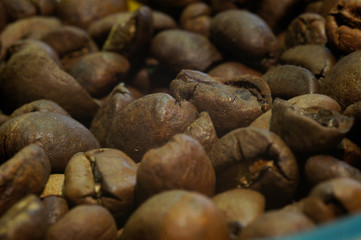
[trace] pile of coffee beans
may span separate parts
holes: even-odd
[[[0,0],[0,240],[238,240],[280,237],[305,232],[361,212],[361,0],[143,0],[134,5],[134,1],[118,0]]]

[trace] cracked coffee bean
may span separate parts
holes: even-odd
[[[46,240],[62,240],[77,239],[100,240],[116,240],[117,232],[116,224],[112,215],[103,207],[94,205],[92,206],[86,205],[82,205],[73,208],[54,224],[50,227],[46,235]]]
[[[103,206],[111,212],[116,220],[123,221],[133,207],[133,195],[136,178],[137,166],[134,161],[121,151],[114,149],[101,148],[103,149],[96,149],[83,153],[77,153],[71,158],[65,170],[64,191],[64,196],[71,205],[80,205],[84,204],[99,205]]]
[[[19,240],[23,239],[30,240],[34,240],[43,239],[46,233],[48,226],[46,219],[46,210],[39,198],[36,195],[30,194],[20,200],[13,205],[1,216],[0,221],[0,239],[9,240]]]
[[[353,123],[353,119],[342,115],[335,111],[325,109],[321,107],[300,108],[280,99],[276,99],[273,104],[271,121],[270,124],[270,129],[281,137],[294,152],[317,152],[326,151],[336,147],[340,143],[342,139],[351,128]]]
[[[228,232],[226,222],[221,212],[213,201],[202,194],[194,192],[190,192],[182,190],[171,190],[155,195],[142,204],[131,216],[124,227],[124,230],[120,240],[153,240],[170,239],[179,240],[183,239],[192,240],[228,240]]]
[[[42,148],[34,144],[30,144],[22,149],[0,166],[0,192],[1,196],[0,203],[0,216],[16,202],[28,194],[40,194],[44,187],[48,179],[50,172],[50,163],[46,154]]]
[[[22,148],[32,143],[37,144],[42,147],[48,156],[51,164],[52,172],[63,172],[67,163],[73,154],[81,151],[85,151],[99,147],[99,144],[90,131],[78,122],[71,118],[63,114],[48,112],[31,112],[11,119],[0,127],[0,140],[3,144],[0,147],[0,161],[2,162],[11,157]]]
[[[184,134],[178,134],[171,138],[166,144],[159,148],[152,149],[145,153],[138,169],[135,190],[135,196],[138,203],[142,203],[147,199],[156,194],[167,190],[180,189],[199,192],[209,196],[214,195],[215,185],[215,173],[212,165],[202,145],[196,140]]]
[[[195,105],[199,111],[207,111],[211,118],[218,136],[222,136],[234,129],[247,126],[256,118],[271,107],[271,92],[266,82],[258,77],[250,75],[244,75],[236,78],[224,79],[220,78],[218,79],[197,71],[189,70],[183,70],[177,75],[176,79],[171,82],[170,86],[170,90],[177,100],[184,99]]]
[[[295,157],[289,148],[278,135],[264,129],[251,127],[235,129],[221,138],[218,142],[214,144],[209,154],[211,160],[216,172],[216,192],[221,192],[235,188],[242,188],[255,190],[261,192],[265,197],[268,208],[272,208],[281,206],[291,200],[294,194],[298,184],[298,176],[299,176],[297,164]]]

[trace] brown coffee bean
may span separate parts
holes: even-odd
[[[7,115],[2,113],[0,113],[0,126],[8,120],[11,118]]]
[[[139,162],[145,152],[152,148],[159,147],[166,143],[173,135],[184,132],[187,127],[198,118],[199,114],[195,106],[187,101],[177,100],[165,93],[149,94],[128,104],[116,116],[114,120],[114,124],[107,138],[107,145],[114,148],[120,149],[130,156],[134,161]]]
[[[359,26],[360,18],[358,13],[361,9],[361,3],[356,0],[339,0],[334,2],[328,14],[326,20],[326,29],[327,35],[329,42],[335,50],[339,51],[342,53],[347,54],[353,52],[357,50],[361,50],[361,41],[359,40],[361,36],[361,30]]]
[[[46,233],[48,226],[46,219],[46,210],[37,196],[33,195],[28,195],[20,200],[12,206],[1,216],[0,221],[0,239],[9,240],[23,240],[21,239],[34,240],[43,239]]]
[[[313,73],[317,79],[322,79],[326,77],[336,62],[335,58],[332,54],[329,49],[321,45],[313,45],[307,44],[305,45],[299,45],[289,49],[283,53],[280,57],[280,62],[283,64],[287,64],[299,66],[303,67],[307,69]]]
[[[256,68],[264,71],[270,66],[274,64],[278,56],[280,47],[276,38],[267,24],[258,16],[250,12],[243,10],[229,10],[217,14],[212,21],[211,26],[211,38],[219,48],[232,55],[244,63],[255,67]]]
[[[47,214],[47,218],[46,222],[47,222],[49,226],[54,224],[55,223],[60,219],[68,212],[69,208],[65,198],[64,198],[60,196],[48,196],[44,198],[43,197],[42,203],[44,206],[46,210]]]
[[[193,123],[188,126],[184,132],[184,134],[188,135],[196,140],[200,143],[201,143],[204,149],[207,153],[211,148],[212,146],[218,139],[216,132],[211,119],[208,113],[206,112],[201,112],[199,118],[194,121]]]
[[[170,239],[179,240],[183,239],[192,240],[228,240],[227,228],[226,221],[221,212],[213,201],[201,194],[194,192],[189,192],[182,190],[173,190],[164,192],[156,195],[149,199],[138,208],[130,217],[125,225],[121,240],[153,240]]]
[[[63,114],[70,117],[70,115],[61,107],[56,103],[50,100],[42,99],[40,100],[36,100],[27,104],[22,105],[21,107],[13,111],[11,115],[9,116],[12,118],[19,116],[26,113],[33,112],[54,112],[56,113]]]
[[[177,23],[171,16],[164,12],[153,10],[153,24],[154,32],[157,33],[164,30],[170,29],[177,28]]]
[[[77,83],[75,79],[61,69],[47,52],[43,48],[36,44],[26,44],[25,42],[23,47],[19,47],[19,51],[14,53],[7,62],[0,76],[1,81],[0,93],[1,105],[4,110],[11,111],[29,102],[40,99],[46,99],[54,101],[66,110],[71,116],[84,123],[89,122],[96,112],[99,106],[81,86]],[[24,65],[31,66],[24,68]]]
[[[63,188],[65,175],[63,174],[50,174],[50,175],[46,184],[40,196],[41,198],[45,198],[51,196],[62,196],[63,194]]]
[[[287,211],[273,210],[275,211],[270,211],[264,214],[255,220],[243,229],[240,235],[240,239],[244,240],[249,239],[274,238],[288,235],[293,233],[297,233],[308,230],[314,227],[314,223],[307,217],[303,214],[292,211]]]
[[[197,33],[201,34],[208,37],[210,33],[209,34],[210,30],[211,19],[210,14],[211,16],[211,7],[206,4],[201,2],[198,2],[187,5],[187,6],[182,12],[180,18],[180,27],[186,30]]]
[[[153,32],[153,17],[152,10],[148,7],[142,6],[135,12],[126,19],[120,19],[113,25],[108,37],[104,44],[102,49],[105,51],[114,51],[119,53],[125,56],[131,61],[138,58],[142,55],[145,50],[146,45],[150,42]]]
[[[133,206],[133,192],[135,184],[137,167],[133,160],[119,150],[103,148],[104,149],[96,149],[83,153],[78,153],[73,156],[66,167],[64,185],[64,195],[71,205],[90,204],[96,204],[104,206],[112,213],[116,220],[123,220],[129,213]]]
[[[334,155],[345,162],[354,167],[361,169],[361,149],[357,144],[346,138],[343,138],[343,139],[336,150],[335,151]],[[352,130],[353,129],[349,130],[352,131]]]
[[[333,157],[329,155],[318,155],[310,157],[306,162],[305,167],[305,172],[306,178],[308,182],[311,186],[317,185],[319,183],[335,178],[342,177],[346,177],[351,178],[360,182],[361,182],[361,172],[357,169],[348,164]]]
[[[213,77],[226,78],[234,78],[239,77],[239,75],[249,74],[252,75],[261,77],[262,75],[261,73],[251,68],[250,68],[243,64],[238,62],[225,62],[213,68],[209,71],[208,72],[209,75]]]
[[[42,148],[34,144],[25,147],[15,154],[15,155],[0,166],[0,192],[1,196],[0,203],[0,215],[2,215],[10,206],[28,194],[40,194],[44,187],[48,179],[50,172],[50,163],[46,154]]]
[[[320,82],[320,93],[327,95],[335,99],[341,105],[343,109],[347,108],[348,106],[357,102],[361,100],[360,92],[361,90],[361,80],[359,77],[360,69],[360,63],[359,59],[361,55],[361,51],[356,51],[340,59],[337,63],[331,70],[324,80]]]
[[[60,240],[77,239],[100,240],[115,240],[117,235],[117,230],[115,222],[111,214],[104,208],[100,206],[96,206],[82,205],[83,206],[78,206],[72,209],[68,212],[60,219],[54,224],[50,227],[46,235],[46,240]]]
[[[321,107],[330,110],[341,112],[341,107],[335,100],[330,97],[326,95],[318,94],[304,94],[306,95],[302,95],[289,99],[288,102],[297,107],[307,108],[308,107]],[[261,115],[250,124],[250,126],[263,128],[269,130],[270,128],[270,121],[272,114],[272,110],[268,110],[268,111]]]
[[[298,169],[295,157],[288,147],[279,136],[265,129],[251,127],[235,129],[216,142],[213,146],[209,154],[211,160],[216,172],[216,191],[220,192],[236,188],[245,188],[259,191],[265,196],[267,207],[279,207],[291,200],[298,184]]]
[[[184,134],[178,134],[171,138],[166,144],[159,148],[149,150],[143,157],[138,170],[135,191],[135,195],[138,203],[142,203],[147,199],[156,194],[167,190],[180,189],[199,192],[209,196],[213,195],[215,188],[215,173],[212,165],[205,151],[200,143],[194,139]]]
[[[26,38],[35,39],[39,39],[43,34],[60,26],[61,22],[57,18],[53,17],[46,17],[35,16],[23,19],[22,19],[7,25],[5,29],[1,32],[0,37],[1,44],[0,53],[0,61],[5,59],[7,49],[13,44],[17,41]]]
[[[102,105],[93,119],[90,130],[95,136],[99,142],[102,147],[107,147],[107,139],[110,132],[113,127],[117,124],[116,117],[123,108],[128,104],[135,100],[129,90],[125,87],[123,83],[122,84],[117,85],[107,97],[106,101]]]
[[[249,224],[258,217],[263,214],[265,207],[265,199],[261,193],[252,190],[246,189],[234,189],[216,195],[212,198],[218,207],[223,213],[226,218],[230,234],[230,239],[238,239],[239,235],[243,228]]]
[[[327,40],[325,25],[325,19],[321,15],[314,13],[303,13],[298,16],[290,23],[286,32],[285,39],[286,46],[289,48],[299,45],[311,44],[326,45],[328,38]]]
[[[0,127],[0,141],[4,143],[0,149],[0,157],[1,161],[8,159],[21,149],[31,143],[35,143],[43,147],[50,160],[52,172],[63,172],[67,163],[73,154],[81,151],[85,151],[100,147],[97,141],[90,131],[78,122],[71,118],[62,114],[47,112],[33,112],[21,115],[8,121]]]
[[[113,13],[125,11],[127,7],[127,4],[125,0],[117,0],[119,1],[107,0],[100,2],[96,0],[63,0],[58,3],[57,8],[57,14],[62,21],[66,24],[77,26],[85,29],[95,20]]]
[[[237,78],[225,79],[215,79],[201,72],[189,70],[183,70],[177,75],[176,79],[171,82],[170,89],[173,95],[178,99],[184,99],[194,104],[199,111],[207,111],[211,118],[218,136],[222,136],[228,132],[236,128],[248,126],[251,122],[265,111],[269,109],[271,105],[271,93],[267,83],[258,77],[250,75],[243,75]]]
[[[204,71],[214,63],[221,60],[222,56],[210,41],[205,36],[195,33],[183,30],[173,29],[167,30],[158,33],[153,39],[151,45],[151,52],[161,63],[167,66],[177,73],[183,69],[192,69],[202,71]]]
[[[281,99],[275,99],[272,109],[272,114],[270,122],[270,130],[281,136],[281,137],[294,152],[317,152],[329,150],[337,146],[345,135],[351,128],[353,123],[353,119],[342,115],[337,112],[318,107],[304,108],[299,108]]]
[[[271,67],[262,77],[267,83],[271,89],[272,97],[278,97],[284,99],[289,99],[300,95],[307,94],[318,93],[318,84],[317,80],[313,74],[308,70],[302,67],[295,66],[291,65],[280,65],[282,66]]]
[[[122,55],[110,52],[98,52],[88,54],[80,58],[72,67],[69,71],[69,74],[72,75],[89,94],[94,97],[102,97],[108,94],[115,86],[117,84],[124,81],[127,73],[130,67],[128,60],[124,57]]]
[[[2,2],[6,10],[8,17],[13,21],[23,18],[25,18],[36,15],[37,11],[36,6],[31,1],[23,0],[3,0]]]
[[[356,213],[360,212],[361,208],[361,204],[360,200],[361,194],[361,183],[353,179],[347,178],[336,178],[321,183],[315,186],[311,191],[309,195],[311,197],[317,197],[321,199],[330,205],[333,205],[334,211],[336,211],[341,215]]]

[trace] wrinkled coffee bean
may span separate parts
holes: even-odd
[[[21,107],[13,111],[11,115],[9,116],[12,118],[19,116],[26,113],[33,112],[54,112],[56,113],[63,114],[70,117],[70,115],[61,107],[56,103],[50,100],[42,99],[40,100],[36,100],[27,104],[22,105]]]
[[[293,47],[299,45],[311,44],[326,45],[328,38],[327,40],[325,25],[325,19],[321,15],[314,13],[305,13],[298,16],[290,23],[286,32],[285,41],[288,48]]]
[[[306,162],[305,165],[305,172],[306,178],[309,184],[313,186],[319,183],[335,178],[342,177],[346,177],[351,178],[360,182],[361,182],[361,172],[357,169],[344,162],[337,159],[331,156],[327,155],[318,155],[310,157]]]
[[[147,199],[156,194],[167,190],[180,189],[199,192],[212,197],[215,190],[215,173],[212,165],[205,151],[200,143],[194,139],[184,134],[177,134],[164,145],[159,148],[149,150],[143,157],[138,170],[135,191],[135,195],[138,203],[144,202]]]
[[[189,4],[183,11],[180,17],[180,27],[184,29],[189,31],[198,33],[208,37],[209,35],[211,20],[211,8],[206,4],[201,2],[197,2],[195,3]]]
[[[201,194],[194,192],[189,192],[182,190],[173,190],[164,192],[156,195],[149,199],[144,203],[132,214],[124,227],[123,233],[120,240],[153,240],[170,239],[179,240],[183,239],[192,240],[229,240],[228,235],[226,221],[221,212],[213,201]]]
[[[193,123],[188,126],[184,132],[184,134],[185,134],[193,138],[202,144],[203,148],[208,152],[211,148],[214,143],[217,142],[218,138],[214,127],[211,119],[208,113],[206,112],[201,112],[199,118],[194,121]]]
[[[0,203],[0,216],[12,205],[19,200],[28,194],[40,194],[44,187],[48,179],[50,172],[50,163],[46,154],[42,148],[32,143],[31,145],[27,146],[22,149],[0,166],[0,192],[1,196]]]
[[[96,204],[101,205],[108,209],[114,216],[118,220],[123,218],[129,213],[133,206],[133,193],[136,179],[137,165],[125,154],[119,150],[103,148],[104,149],[96,149],[83,153],[77,153],[71,158],[65,170],[64,191],[64,196],[71,205],[92,204]]]
[[[54,224],[50,227],[46,235],[46,240],[62,240],[77,239],[100,240],[115,240],[117,235],[117,231],[115,222],[112,216],[104,207],[98,206],[81,205],[73,208]]]
[[[259,217],[243,229],[240,235],[240,239],[244,240],[249,239],[274,238],[283,236],[308,230],[314,227],[314,223],[307,217],[303,214],[291,211],[280,211],[274,210],[266,213]]]
[[[214,144],[209,154],[211,160],[216,172],[216,191],[221,192],[235,188],[245,188],[259,191],[265,196],[267,207],[276,207],[288,202],[292,199],[298,184],[298,169],[295,157],[288,147],[279,136],[265,129],[251,127],[235,129],[221,138],[218,142]]]
[[[296,66],[290,65],[282,65],[275,67],[271,67],[262,77],[267,83],[271,89],[272,97],[278,97],[284,99],[289,99],[300,95],[307,94],[318,93],[318,83],[314,75],[308,70],[304,68]]]
[[[261,77],[262,75],[261,73],[251,68],[250,68],[243,64],[238,62],[227,62],[219,65],[213,68],[209,71],[208,72],[209,75],[213,77],[226,78],[234,78],[239,77],[239,75],[249,74],[252,75]]]
[[[325,151],[334,148],[340,143],[342,139],[351,128],[353,123],[353,119],[342,115],[335,111],[325,109],[320,107],[300,108],[280,99],[276,99],[273,104],[271,120],[270,121],[270,129],[281,137],[294,152],[316,152]]]
[[[329,49],[321,45],[313,45],[308,44],[304,45],[299,45],[293,48],[291,48],[284,52],[280,57],[280,63],[294,65],[303,67],[307,69],[313,73],[317,79],[322,79],[326,77],[335,64],[336,62],[335,58],[332,54]]]
[[[243,10],[229,10],[217,14],[213,19],[211,25],[210,34],[211,38],[219,48],[233,55],[246,64],[249,64],[260,70],[264,70],[275,63],[279,53],[279,43],[269,27],[260,17],[250,12]]]
[[[200,34],[178,29],[169,29],[171,30],[166,30],[159,33],[153,38],[151,45],[151,51],[155,58],[170,68],[175,72],[179,72],[183,69],[192,69],[200,71],[204,71],[214,63],[221,60],[222,56],[210,41],[204,36]]]
[[[334,3],[332,7],[328,13],[326,20],[326,24],[327,36],[330,43],[336,50],[346,54],[353,52],[357,50],[361,50],[361,41],[359,40],[361,36],[361,30],[359,24],[360,20],[359,12],[361,9],[361,3],[356,0],[339,0]]]
[[[218,207],[223,213],[226,218],[230,234],[231,239],[238,239],[239,235],[243,228],[249,224],[253,221],[258,217],[263,214],[265,207],[265,199],[261,193],[247,189],[234,189],[216,195],[212,198]]]
[[[63,172],[67,163],[73,154],[81,151],[85,151],[99,147],[99,144],[90,131],[78,122],[71,118],[63,114],[48,112],[31,112],[11,119],[0,127],[0,141],[3,143],[0,147],[0,161],[2,162],[11,157],[22,148],[32,143],[38,144],[40,146],[44,149],[49,158],[51,165],[52,172]]]
[[[271,92],[266,82],[258,77],[250,75],[243,75],[237,78],[223,79],[214,79],[208,75],[197,71],[189,70],[183,70],[177,75],[176,79],[172,81],[169,88],[176,99],[184,99],[195,105],[199,111],[207,111],[211,118],[218,136],[222,136],[234,129],[247,126],[256,118],[271,107]]]
[[[48,226],[46,219],[46,210],[39,198],[35,195],[28,195],[17,202],[12,206],[1,216],[0,221],[0,239],[9,240],[21,239],[34,240],[43,239],[46,233]]]
[[[88,54],[80,58],[72,67],[69,72],[90,95],[97,98],[102,97],[108,94],[115,86],[117,84],[124,81],[127,73],[130,67],[128,60],[124,57],[122,55],[110,52],[98,52]]]
[[[69,211],[69,207],[67,203],[66,199],[60,196],[48,196],[44,198],[43,197],[42,203],[44,206],[46,210],[47,214],[47,222],[49,226],[54,224],[55,223],[60,219]]]
[[[173,135],[184,132],[187,127],[198,118],[199,114],[194,105],[184,100],[177,100],[168,94],[164,93],[149,94],[128,104],[115,116],[113,125],[107,137],[107,146],[110,147],[120,149],[130,156],[134,161],[139,162],[146,151],[152,148],[160,147],[168,141]]]

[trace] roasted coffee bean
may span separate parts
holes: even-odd
[[[309,195],[311,197],[316,197],[322,199],[326,203],[327,203],[334,208],[334,211],[341,215],[357,213],[361,211],[361,204],[360,200],[361,194],[361,183],[353,179],[347,178],[335,178],[323,182],[315,186],[311,191]]]
[[[351,130],[348,134],[347,137],[359,144],[361,143],[361,136],[358,134],[361,129],[361,101],[359,101],[357,102],[352,104],[347,107],[343,113],[344,115],[355,118],[354,119],[354,124]]]
[[[321,45],[311,45],[308,44],[304,45],[299,45],[293,48],[291,48],[284,52],[280,57],[280,62],[283,64],[287,64],[299,66],[306,68],[310,71],[315,75],[317,79],[322,79],[326,77],[336,62],[335,58],[332,54],[329,49]]]
[[[314,228],[314,223],[307,217],[303,214],[292,211],[273,210],[266,213],[259,217],[243,229],[240,235],[240,239],[244,240],[248,239],[252,239],[271,238],[279,237],[308,230]]]
[[[107,139],[109,134],[113,127],[117,124],[116,119],[120,111],[122,111],[125,106],[134,100],[133,96],[127,88],[122,84],[117,85],[108,96],[106,100],[93,118],[90,130],[95,136],[99,142],[102,147],[106,147],[108,141]]]
[[[217,14],[213,19],[211,25],[211,32],[210,34],[211,38],[219,48],[233,55],[245,64],[249,64],[260,70],[264,70],[275,63],[279,53],[280,47],[277,39],[274,35],[272,31],[264,21],[258,16],[250,12],[243,10],[229,10]]]
[[[0,112],[0,126],[8,120],[11,118],[7,115]]]
[[[160,147],[168,141],[175,134],[184,132],[187,127],[198,118],[199,114],[195,106],[187,101],[183,100],[177,100],[168,94],[164,93],[149,94],[126,105],[114,118],[114,124],[111,129],[107,138],[107,146],[119,149],[123,151],[131,157],[134,161],[139,162],[146,151],[152,148]]]
[[[1,216],[0,221],[0,239],[7,240],[20,240],[24,239],[29,240],[35,240],[42,239],[45,235],[48,228],[48,224],[46,220],[46,209],[42,204],[39,198],[35,195],[28,195],[17,202],[12,206]]]
[[[305,13],[298,16],[290,23],[286,32],[285,41],[288,48],[293,47],[298,45],[313,44],[326,45],[328,38],[327,40],[325,25],[325,19],[321,15],[314,13]]]
[[[56,6],[56,1],[54,0],[37,0],[33,1],[23,0],[3,0],[4,8],[5,6],[8,17],[12,20],[16,20],[18,19],[30,17],[36,15],[49,15],[54,13]]]
[[[270,121],[270,129],[281,137],[294,152],[316,152],[325,151],[334,148],[340,143],[342,139],[351,128],[353,123],[353,119],[342,115],[335,111],[330,110],[318,107],[304,108],[300,108],[280,99],[276,99],[273,104],[271,120]]]
[[[361,169],[361,149],[357,144],[346,138],[343,138],[343,139],[334,152],[333,155],[352,166]],[[352,130],[353,129],[349,130],[352,131]]]
[[[70,116],[65,110],[56,103],[50,100],[42,99],[40,100],[36,100],[32,102],[23,105],[19,108],[12,112],[13,113],[9,116],[12,118],[19,116],[26,113],[33,112],[53,112],[66,115],[66,116]]]
[[[99,144],[90,131],[78,122],[71,118],[63,114],[47,112],[33,112],[21,115],[8,121],[0,127],[0,140],[3,144],[0,148],[0,161],[2,162],[13,156],[17,152],[24,147],[32,143],[38,144],[40,146],[44,149],[50,160],[52,172],[63,172],[67,163],[72,155],[80,151],[85,151],[99,147]]]
[[[142,203],[147,199],[156,194],[167,190],[180,189],[199,192],[209,196],[213,196],[215,189],[215,173],[212,165],[202,145],[194,139],[184,134],[177,134],[164,145],[159,148],[149,150],[143,157],[138,170],[135,191],[135,195],[138,203]]]
[[[291,65],[282,65],[275,67],[271,67],[262,77],[267,83],[271,89],[272,97],[278,97],[284,99],[289,99],[300,95],[307,94],[318,93],[318,84],[317,80],[313,74],[308,70],[302,67],[295,66]]]
[[[211,7],[206,4],[201,2],[197,2],[195,3],[189,4],[183,11],[180,17],[180,27],[186,30],[204,35],[208,37],[209,35],[211,20]]]
[[[128,60],[124,57],[122,55],[110,52],[98,52],[88,54],[80,58],[72,67],[69,72],[91,96],[99,98],[104,96],[108,94],[115,86],[117,84],[124,81],[127,73],[130,67]]]
[[[100,2],[96,0],[63,0],[58,3],[57,8],[57,14],[62,21],[66,24],[77,26],[82,28],[86,28],[95,20],[110,14],[117,12],[121,12],[126,10],[127,4],[125,0],[116,0],[118,1],[108,0],[102,1]]]
[[[216,204],[218,208],[222,211],[227,221],[231,239],[238,239],[240,233],[244,227],[245,227],[253,221],[258,217],[263,214],[265,207],[265,199],[261,193],[252,190],[246,189],[234,189],[215,195],[212,199]]]
[[[200,34],[178,29],[169,29],[171,30],[166,30],[159,33],[153,38],[151,45],[151,53],[163,64],[164,64],[170,68],[175,72],[179,72],[183,69],[192,69],[200,71],[204,71],[214,63],[221,60],[222,56],[211,42],[204,36]]]
[[[305,172],[306,178],[308,182],[311,186],[317,185],[319,183],[335,178],[342,177],[346,177],[354,179],[361,182],[361,172],[357,169],[348,164],[333,157],[329,155],[317,155],[311,157],[306,161],[305,166]]]
[[[250,68],[243,64],[238,62],[227,62],[219,65],[213,68],[209,71],[208,72],[209,75],[213,77],[226,78],[234,78],[239,77],[239,75],[249,74],[252,75],[261,77],[262,75],[261,73],[251,68]]]
[[[48,196],[44,198],[43,197],[42,203],[44,206],[46,210],[47,214],[47,218],[46,222],[47,222],[49,226],[54,224],[55,223],[60,219],[68,212],[69,208],[66,199],[61,196]]]
[[[228,240],[227,227],[226,221],[221,212],[213,201],[201,194],[194,192],[189,192],[182,190],[173,190],[164,192],[156,195],[149,199],[138,208],[130,217],[125,225],[121,240],[153,240],[170,239],[179,240],[183,239],[192,240]]]
[[[50,227],[46,235],[46,240],[60,240],[77,239],[100,240],[115,240],[117,235],[117,230],[116,225],[114,219],[110,213],[104,208],[100,206],[81,205],[76,207],[72,209],[68,212],[60,219],[54,224]]]
[[[350,105],[355,103],[361,100],[361,95],[359,94],[361,90],[361,81],[360,77],[361,65],[359,59],[361,55],[361,51],[356,51],[340,59],[337,63],[331,70],[324,80],[320,82],[320,93],[327,95],[333,98],[345,109]]]
[[[23,46],[18,47],[18,51],[13,54],[7,62],[0,76],[0,104],[4,111],[12,111],[26,103],[40,99],[46,99],[54,101],[62,107],[77,120],[86,123],[94,116],[99,106],[76,81],[73,77],[63,71],[43,47],[38,45],[24,42]],[[24,65],[30,66],[32,67],[24,67]]]
[[[0,215],[2,215],[10,206],[28,194],[40,194],[44,187],[48,179],[50,172],[50,163],[46,154],[42,148],[32,143],[31,145],[27,146],[22,149],[0,166],[0,192],[1,196],[0,203]]]
[[[71,158],[65,170],[64,191],[64,195],[71,205],[92,204],[102,205],[110,211],[117,220],[123,220],[133,207],[133,195],[136,177],[137,166],[132,159],[122,152],[115,149],[103,148],[101,149],[96,149],[83,153],[77,153]]]
[[[333,48],[338,51],[342,53],[347,54],[353,52],[357,50],[361,50],[361,40],[359,40],[361,36],[361,30],[359,24],[360,20],[359,12],[361,9],[361,3],[356,0],[337,0],[332,6],[332,7],[328,13],[326,20],[326,27],[328,39]]]
[[[298,169],[295,157],[288,147],[279,136],[265,129],[251,127],[235,129],[221,138],[218,142],[214,144],[209,154],[211,160],[216,172],[216,191],[221,192],[235,188],[245,188],[259,191],[265,196],[267,207],[279,207],[291,200],[298,184]]]
[[[194,104],[199,111],[207,111],[211,118],[218,136],[222,136],[234,129],[247,126],[256,118],[271,107],[271,93],[267,83],[258,77],[250,75],[243,75],[237,78],[215,79],[208,75],[197,71],[187,70],[183,70],[177,75],[176,79],[171,82],[170,89],[175,98],[180,100],[184,99]]]
[[[199,118],[194,121],[193,123],[188,126],[184,132],[184,134],[185,134],[193,138],[202,144],[203,148],[208,152],[211,148],[214,143],[217,142],[218,138],[214,127],[211,119],[208,113],[206,112],[201,112]]]

